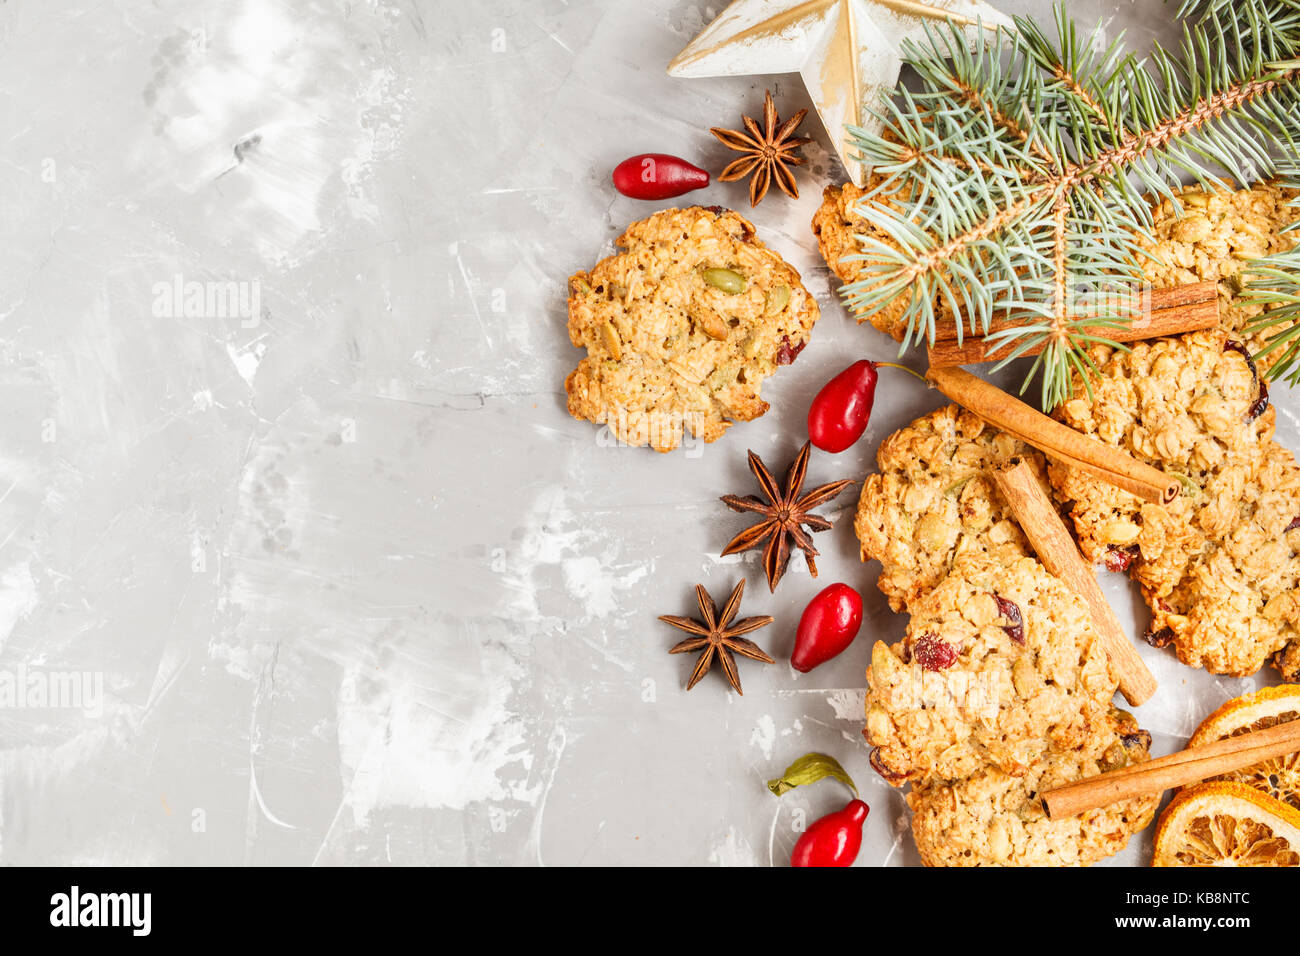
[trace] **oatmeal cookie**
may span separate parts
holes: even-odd
[[[829,186],[824,189],[823,201],[812,221],[812,227],[820,252],[833,274],[845,285],[866,277],[865,263],[856,257],[860,247],[855,237],[862,234],[894,246],[892,238],[862,215],[862,203],[864,196],[879,187],[885,177],[872,173],[865,188],[858,187],[850,182],[840,186]],[[907,324],[903,317],[910,296],[900,294],[874,315],[857,317],[859,322],[870,321],[873,327],[901,342],[907,331]],[[887,197],[876,196],[869,202],[896,208]],[[941,315],[950,316],[952,312],[943,309]]]
[[[1025,775],[1013,776],[990,765],[963,779],[915,785],[905,799],[912,811],[913,834],[924,865],[933,866],[1087,866],[1124,849],[1130,836],[1148,826],[1154,815],[1160,796],[1151,795],[1109,805],[1067,819],[1049,820],[1038,796],[1043,792],[1114,768],[1149,759],[1150,736],[1128,715],[1117,712],[1109,744],[1100,755],[1078,751],[1049,755],[1035,762]]]
[[[1237,518],[1237,503],[1258,470],[1275,425],[1274,409],[1259,410],[1260,386],[1250,362],[1221,329],[1134,343],[1130,352],[1096,349],[1093,354],[1101,374],[1091,382],[1092,398],[1082,382],[1076,381],[1072,396],[1055,413],[1066,424],[1178,477],[1185,488],[1170,505],[1153,505],[1079,470],[1052,461],[1048,475],[1059,499],[1068,502],[1081,549],[1089,560],[1115,570],[1127,570],[1158,597],[1166,594],[1181,577],[1188,561],[1204,549],[1206,541],[1227,531]]]
[[[1295,465],[1290,455],[1273,441],[1274,410],[1267,407],[1256,372],[1240,345],[1219,329],[1172,338],[1136,343],[1130,353],[1096,351],[1101,377],[1092,383],[1092,400],[1080,384],[1056,414],[1068,424],[1179,477],[1185,491],[1168,506],[1153,505],[1072,468],[1052,462],[1048,472],[1057,497],[1066,503],[1084,555],[1114,570],[1125,570],[1137,581],[1153,614],[1152,643],[1173,643],[1181,661],[1219,673],[1245,677],[1274,655],[1284,673],[1294,674],[1297,612],[1291,597],[1299,571],[1291,544],[1300,547],[1300,534],[1285,530],[1300,511]]]
[[[1031,463],[1046,485],[1043,455],[1022,442],[985,424],[980,418],[954,404],[917,419],[883,441],[876,456],[880,472],[865,479],[854,524],[863,560],[879,559],[883,567],[877,584],[897,612],[938,584],[960,556],[971,553],[988,554],[1006,562],[1032,552],[990,475],[992,465],[1017,454]]]
[[[801,282],[799,273],[757,239],[752,224],[734,212],[717,208],[668,209],[630,225],[616,243],[623,251],[570,278],[568,331],[573,345],[587,348],[587,356],[567,378],[568,408],[573,417],[607,425],[620,442],[668,452],[679,445],[685,430],[709,443],[719,438],[732,422],[756,419],[770,407],[759,395],[763,382],[778,366],[789,364],[804,346],[819,315],[817,303]]]
[[[874,746],[871,765],[895,786],[909,780],[959,779],[990,765],[1011,776],[1025,776],[1046,753],[1076,750],[1097,757],[1109,744],[1107,719],[1118,683],[1084,601],[1029,556],[1009,561],[974,555],[959,562],[948,577],[912,607],[905,638],[891,647],[879,641],[874,645],[868,679],[866,739]]]
[[[1179,213],[1170,199],[1163,199],[1153,208],[1155,242],[1143,241],[1144,250],[1152,259],[1141,262],[1155,288],[1161,288],[1200,281],[1216,281],[1219,292],[1221,325],[1230,332],[1236,332],[1252,354],[1258,352],[1277,329],[1244,337],[1238,331],[1259,315],[1263,307],[1241,300],[1239,274],[1248,261],[1291,248],[1294,238],[1281,230],[1300,217],[1300,211],[1288,204],[1294,194],[1270,182],[1243,189],[1188,187],[1175,193],[1182,208]],[[1275,360],[1275,353],[1261,359],[1265,367]]]
[[[1300,468],[1290,452],[1270,441],[1262,467],[1246,487],[1230,525],[1206,544],[1168,594],[1148,599],[1153,613],[1149,640],[1158,646],[1172,644],[1181,662],[1230,676],[1248,676],[1270,659],[1286,680],[1300,679]]]

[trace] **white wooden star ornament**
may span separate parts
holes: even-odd
[[[730,76],[800,72],[831,140],[853,181],[861,187],[868,172],[852,153],[845,128],[850,125],[879,128],[869,111],[895,90],[902,64],[901,44],[904,39],[925,43],[925,23],[941,27],[947,19],[973,28],[967,31],[968,43],[983,42],[974,26],[979,22],[988,32],[1012,26],[1010,19],[980,0],[735,0],[668,65],[668,74],[677,77]]]

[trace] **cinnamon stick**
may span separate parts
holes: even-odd
[[[1041,486],[1031,466],[1021,458],[1013,458],[994,470],[994,477],[1013,514],[1044,566],[1069,588],[1084,599],[1111,663],[1118,676],[1120,692],[1132,706],[1140,705],[1152,696],[1156,689],[1156,681],[1123,630],[1113,610],[1102,594],[1092,568],[1087,564],[1066,527]]]
[[[1183,750],[1174,754],[1105,773],[1046,792],[1041,798],[1049,818],[1061,819],[1112,803],[1193,783],[1252,766],[1265,760],[1300,751],[1300,721],[1292,721]]]
[[[1150,502],[1166,504],[1178,496],[1181,486],[1178,480],[1128,454],[1120,448],[1106,444],[1052,419],[987,382],[960,368],[932,368],[927,371],[927,376],[942,393],[995,427],[1011,434],[1057,460],[1082,470]]]
[[[1134,303],[1129,325],[1123,327],[1087,326],[1081,332],[1122,343],[1173,335],[1215,327],[1219,320],[1217,285],[1209,281],[1167,288],[1151,290]],[[935,327],[936,341],[929,346],[929,364],[933,367],[955,366],[997,360],[1005,357],[1015,348],[1014,344],[988,341],[988,335],[1016,326],[1015,322],[994,320],[984,335],[964,335],[961,343],[957,341],[957,326],[956,322]],[[1020,354],[1027,356],[1038,354],[1045,347],[1045,343]]]

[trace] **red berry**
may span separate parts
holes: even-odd
[[[1103,558],[1103,563],[1107,570],[1118,572],[1126,571],[1140,552],[1138,545],[1130,545],[1124,547],[1112,546],[1106,552]]]
[[[956,648],[940,639],[935,635],[926,633],[916,641],[912,651],[913,656],[925,670],[934,671],[939,671],[951,666],[956,662],[958,655]]]
[[[862,600],[858,592],[846,584],[836,583],[819,592],[809,603],[802,614],[798,627],[791,662],[795,669],[805,673],[839,654],[851,644],[860,629],[863,612]]]
[[[1167,646],[1171,643],[1175,636],[1171,628],[1167,627],[1163,627],[1158,630],[1149,627],[1144,636],[1144,640],[1153,647],[1159,648],[1163,648]]]
[[[868,804],[855,798],[842,809],[816,820],[799,838],[792,853],[791,865],[795,867],[841,867],[850,866],[856,858],[861,848],[863,825],[869,812]]]
[[[1002,628],[1013,641],[1023,646],[1025,642],[1023,619],[1019,606],[1014,602],[995,593],[993,595],[1000,615],[1007,618],[1010,623]]]
[[[777,365],[786,366],[792,364],[797,357],[807,344],[806,340],[800,342],[796,345],[792,345],[788,336],[782,336],[782,344],[776,355],[775,361]]]
[[[621,193],[635,199],[654,200],[676,197],[690,191],[708,186],[710,181],[709,173],[680,158],[665,154],[640,154],[623,161],[614,169],[612,178],[615,188]]]
[[[818,392],[810,407],[807,419],[809,438],[816,447],[831,453],[839,453],[853,445],[862,435],[867,427],[872,410],[877,379],[877,364],[866,359],[854,363],[834,377]]]

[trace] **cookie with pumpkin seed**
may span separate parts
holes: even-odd
[[[905,800],[911,810],[913,835],[923,863],[928,866],[1085,866],[1122,851],[1131,836],[1150,824],[1160,799],[1158,794],[1130,799],[1063,819],[1048,819],[1040,798],[1042,792],[1149,758],[1150,735],[1139,729],[1131,715],[1115,710],[1108,722],[1106,747],[1099,753],[1079,750],[1045,755],[1021,775],[1011,775],[991,764],[960,780],[936,780],[913,786]]]
[[[1166,593],[1208,538],[1224,533],[1236,518],[1236,504],[1260,467],[1265,447],[1273,434],[1275,418],[1251,361],[1225,331],[1209,330],[1176,337],[1137,342],[1127,351],[1096,348],[1091,352],[1101,374],[1086,384],[1076,375],[1071,397],[1054,414],[1066,424],[1102,442],[1122,448],[1139,459],[1179,478],[1184,491],[1169,505],[1150,504],[1080,470],[1053,461],[1048,473],[1057,497],[1068,503],[1081,548],[1087,558],[1115,570],[1130,570],[1135,578],[1158,595]]]
[[[1245,335],[1241,330],[1262,313],[1264,307],[1241,298],[1240,272],[1252,260],[1290,249],[1296,237],[1285,229],[1300,217],[1300,210],[1290,204],[1295,194],[1273,183],[1262,183],[1236,190],[1225,184],[1220,188],[1187,187],[1154,204],[1152,238],[1140,240],[1148,258],[1141,263],[1149,281],[1156,289],[1201,281],[1215,281],[1218,285],[1221,326],[1239,338],[1251,353],[1257,353],[1279,329]],[[1261,367],[1266,369],[1277,356],[1272,354],[1261,357]]]
[[[994,464],[1016,455],[1030,462],[1046,486],[1044,457],[1028,445],[985,424],[980,418],[954,404],[917,419],[884,440],[877,453],[878,472],[865,479],[854,524],[863,560],[880,560],[882,568],[877,584],[898,612],[940,583],[960,556],[985,553],[1007,563],[1032,551],[991,476]]]
[[[892,645],[877,641],[872,651],[866,699],[866,738],[873,747],[870,764],[890,783],[965,778],[988,764],[1011,776],[1024,776],[1046,754],[1076,750],[1097,756],[1111,743],[1107,718],[1118,682],[1084,600],[1027,555],[1010,561],[983,555],[961,557],[945,580],[908,608],[911,616],[904,639]]]
[[[1270,441],[1260,470],[1245,487],[1229,526],[1205,543],[1167,593],[1154,598],[1143,588],[1153,612],[1148,640],[1157,646],[1172,645],[1181,662],[1220,674],[1248,676],[1270,661],[1285,680],[1300,680],[1300,469],[1291,452]]]
[[[796,270],[756,237],[753,225],[737,213],[717,207],[664,210],[630,225],[615,243],[623,250],[569,279],[568,330],[572,344],[588,352],[564,383],[572,416],[607,426],[619,442],[666,452],[678,447],[687,431],[708,443],[719,439],[733,422],[756,419],[770,407],[760,394],[764,381],[780,366],[790,364],[805,345],[820,309]]]
[[[1294,662],[1300,599],[1295,590],[1300,577],[1300,531],[1289,526],[1300,513],[1300,474],[1290,454],[1273,442],[1274,410],[1267,403],[1267,392],[1243,346],[1221,329],[1134,344],[1130,352],[1095,350],[1101,376],[1091,382],[1091,397],[1081,381],[1056,414],[1067,424],[1180,478],[1184,492],[1169,505],[1150,504],[1076,469],[1053,461],[1048,472],[1057,498],[1066,505],[1084,556],[1113,570],[1125,571],[1138,582],[1154,617],[1148,639],[1159,646],[1172,643],[1181,661],[1219,673],[1245,677],[1273,657],[1284,674],[1296,674],[1300,662]]]

